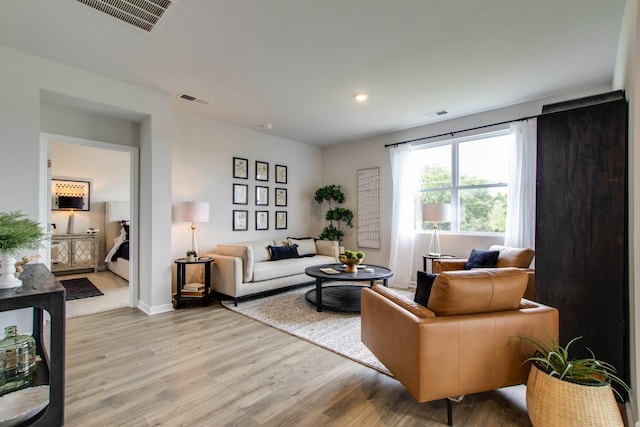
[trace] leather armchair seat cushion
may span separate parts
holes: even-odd
[[[484,313],[518,309],[521,300],[527,287],[528,279],[527,272],[514,268],[505,268],[500,270],[492,269],[449,271],[440,273],[433,284],[427,307],[438,316],[446,316]]]

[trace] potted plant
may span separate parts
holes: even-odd
[[[186,252],[186,255],[188,262],[192,262],[196,261],[197,257],[197,253],[195,251],[191,250]]]
[[[615,382],[630,394],[631,390],[624,381],[617,376],[615,368],[611,365],[596,358],[589,348],[590,357],[579,359],[570,357],[570,346],[582,337],[576,337],[563,347],[551,338],[548,343],[531,337],[521,337],[524,343],[530,345],[536,352],[525,361],[533,362],[527,383],[526,399],[529,416],[534,426],[563,425],[593,425],[624,426],[614,392],[622,399],[622,396],[610,385]]]
[[[0,288],[11,288],[21,286],[22,282],[16,277],[15,256],[21,251],[25,249],[38,249],[47,235],[36,221],[31,220],[18,210],[13,212],[0,212]]]
[[[340,226],[344,225],[352,228],[353,212],[349,209],[341,207],[333,207],[334,202],[339,204],[344,203],[346,198],[339,185],[327,185],[317,190],[315,194],[314,200],[320,204],[327,200],[329,207],[324,219],[331,222],[323,230],[319,237],[320,239],[327,240],[341,241],[344,236],[344,232]],[[333,224],[335,220],[336,225]]]
[[[365,257],[365,253],[361,251],[345,250],[343,254],[339,254],[340,261],[346,265],[345,272],[349,272],[354,273],[358,271],[356,265],[360,264]]]

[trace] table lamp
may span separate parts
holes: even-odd
[[[209,222],[209,202],[199,202],[191,201],[189,202],[179,202],[173,205],[172,214],[173,220],[177,222],[191,222],[190,228],[191,232],[191,251],[195,252],[197,257],[198,251],[198,247],[196,233],[196,222]]]
[[[83,209],[83,197],[77,196],[58,196],[58,209],[65,209],[70,211],[68,221],[67,230],[67,234],[74,234],[74,211]]]
[[[440,256],[442,255],[439,239],[438,226],[438,222],[445,222],[450,220],[450,204],[440,203],[436,203],[434,204],[423,204],[423,213],[422,220],[424,221],[433,222],[433,235],[432,235],[428,253],[431,256]]]

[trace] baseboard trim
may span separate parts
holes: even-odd
[[[157,306],[150,306],[144,302],[138,301],[138,305],[137,308],[143,312],[148,315],[154,315],[169,312],[174,310],[173,306],[172,304],[168,304]]]

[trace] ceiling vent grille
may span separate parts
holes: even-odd
[[[148,32],[154,31],[162,21],[166,15],[168,10],[175,4],[175,0],[75,0],[94,9],[109,15],[121,21]]]
[[[204,99],[198,98],[188,94],[184,93],[183,93],[178,96],[181,99],[203,105],[208,105],[211,103],[210,102]]]

